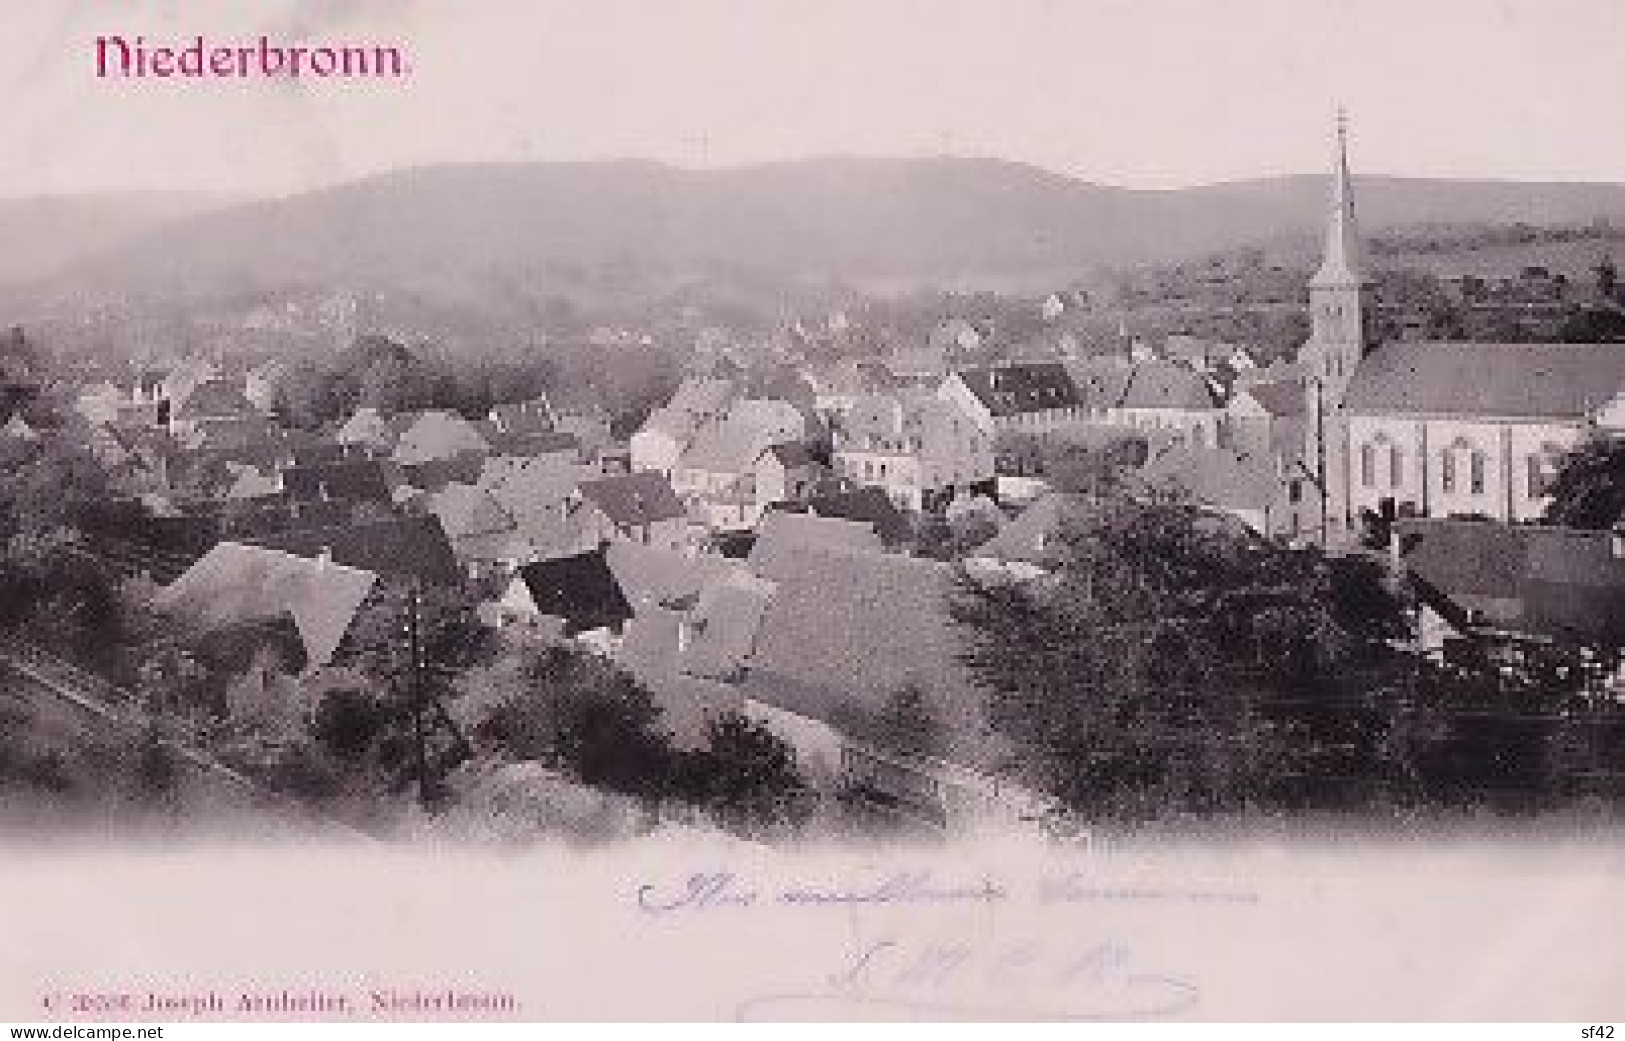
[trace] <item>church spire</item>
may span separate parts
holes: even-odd
[[[1343,287],[1364,285],[1365,277],[1347,155],[1347,113],[1339,107],[1336,123],[1336,145],[1332,172],[1331,209],[1323,260],[1311,283],[1311,287]]]

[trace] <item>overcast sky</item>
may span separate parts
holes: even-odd
[[[0,196],[121,187],[283,191],[431,161],[648,157],[699,167],[828,154],[998,156],[1114,185],[1158,187],[1324,168],[1334,106],[1350,108],[1357,170],[1418,175],[1625,181],[1625,4],[1618,0],[472,0],[277,0],[249,3],[3,1],[0,20]],[[413,63],[409,79],[382,83],[97,81],[93,46],[97,33],[233,43],[264,33],[275,39],[399,44]]]

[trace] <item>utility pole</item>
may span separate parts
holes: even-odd
[[[444,795],[441,785],[442,772],[471,754],[471,748],[455,722],[434,694],[430,674],[432,666],[426,661],[422,628],[422,580],[415,577],[407,594],[404,627],[410,658],[406,692],[412,719],[413,764],[420,804],[427,810],[437,810]],[[451,743],[451,751],[447,756],[435,755],[429,746],[438,730],[443,730]]]

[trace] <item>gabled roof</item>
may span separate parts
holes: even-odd
[[[1411,571],[1448,595],[1511,601],[1517,599],[1529,541],[1537,529],[1489,522],[1430,518],[1398,520],[1395,526],[1404,560]]]
[[[376,447],[393,449],[403,428],[384,416],[376,408],[364,407],[356,410],[334,434],[335,440],[342,444],[366,444]]]
[[[785,468],[794,468],[818,465],[818,461],[809,446],[801,442],[791,442],[771,445],[765,450],[770,454]]]
[[[221,379],[211,379],[199,384],[174,407],[174,417],[182,419],[246,415],[257,415],[258,411],[235,383]]]
[[[895,546],[909,539],[912,533],[908,521],[884,490],[869,485],[848,491],[816,495],[805,503],[805,510],[812,515],[868,523],[886,545]]]
[[[1133,364],[1125,359],[1110,357],[1097,357],[1072,360],[1063,363],[1078,390],[1081,404],[1089,409],[1112,409],[1120,406],[1133,373]]]
[[[1420,579],[1427,591],[1440,593],[1463,608],[1479,610],[1497,624],[1531,633],[1617,646],[1625,642],[1625,555],[1616,552],[1613,533],[1534,525],[1510,525],[1496,522],[1435,519],[1401,519],[1396,526],[1404,560],[1414,579]]]
[[[957,371],[959,378],[983,406],[995,417],[1000,417],[1061,408],[1079,407],[1083,404],[1078,389],[1060,362],[1030,362]]]
[[[908,687],[919,689],[945,727],[949,759],[973,766],[996,766],[999,746],[982,717],[985,694],[958,656],[965,642],[949,613],[955,586],[954,570],[949,565],[896,555],[821,548],[787,553],[777,558],[767,578],[778,586],[761,620],[740,689],[753,699],[860,736],[874,730],[874,721],[894,695]]]
[[[437,459],[399,466],[399,470],[405,483],[419,490],[431,492],[441,490],[452,484],[472,484],[478,480],[483,469],[485,457],[481,452],[464,452],[449,458]]]
[[[1252,399],[1270,416],[1278,418],[1302,415],[1306,409],[1305,389],[1301,383],[1293,382],[1252,383],[1237,390],[1237,398],[1244,394]]]
[[[450,484],[436,492],[428,493],[421,507],[436,517],[448,536],[454,539],[512,531],[515,526],[514,520],[489,493],[476,486],[465,484]]]
[[[657,472],[638,472],[582,482],[579,488],[580,495],[599,509],[618,527],[639,526],[686,517],[686,511],[665,477]]]
[[[605,548],[606,560],[624,595],[638,612],[652,606],[675,608],[692,605],[706,586],[733,573],[738,566],[718,556],[704,555],[691,557],[670,549],[626,541],[616,541]]]
[[[482,421],[476,425],[493,455],[528,457],[579,453],[582,443],[576,435],[560,431],[519,431],[498,429],[488,421]]]
[[[763,518],[758,528],[758,536],[747,558],[748,564],[760,573],[772,573],[776,568],[780,557],[787,553],[818,547],[832,547],[858,551],[882,552],[885,547],[872,525],[863,522],[834,518],[776,511],[770,511]]]
[[[305,645],[307,660],[312,667],[328,664],[378,578],[370,571],[305,558],[276,550],[226,541],[214,547],[176,580],[159,590],[153,601],[157,609],[202,628],[271,620],[283,615],[291,616]]]
[[[1061,537],[1069,525],[1085,524],[1094,514],[1096,507],[1087,496],[1052,491],[1042,495],[1014,518],[1005,523],[995,536],[977,548],[970,556],[1012,563],[1047,565],[1054,562],[1062,543]]]
[[[1502,344],[1395,341],[1381,347],[1361,360],[1344,399],[1346,410],[1359,413],[1445,415],[1571,420],[1585,418],[1625,388],[1625,346],[1617,344]]]
[[[605,550],[601,547],[581,554],[526,564],[519,569],[518,576],[539,613],[564,619],[569,631],[584,631],[621,625],[633,617],[633,611],[606,559]]]
[[[435,516],[402,516],[367,522],[300,529],[271,534],[252,540],[255,545],[315,560],[325,551],[335,563],[372,572],[387,577],[421,581],[427,585],[453,587],[462,582],[457,562],[444,528]]]
[[[1202,375],[1184,366],[1169,362],[1146,362],[1135,366],[1121,404],[1123,408],[1190,410],[1210,410],[1219,406],[1213,388]]]
[[[484,461],[477,484],[488,493],[522,526],[528,518],[545,513],[550,513],[573,494],[584,481],[598,479],[598,471],[586,465],[547,458],[521,459],[491,457]]]
[[[309,500],[365,501],[386,504],[392,502],[395,490],[403,480],[399,469],[387,461],[378,459],[352,459],[315,465],[287,467],[283,472],[283,485],[290,494],[298,498]]]
[[[430,410],[420,414],[401,435],[394,448],[393,457],[399,463],[418,463],[452,458],[463,453],[488,451],[490,446],[473,423],[448,410]]]
[[[1278,500],[1279,486],[1271,461],[1226,448],[1201,447],[1176,443],[1151,459],[1135,476],[1144,487],[1186,493],[1193,502],[1226,510],[1262,510],[1271,506]]]

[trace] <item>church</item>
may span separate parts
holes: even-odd
[[[1319,497],[1319,533],[1322,544],[1340,546],[1358,537],[1365,512],[1389,516],[1476,517],[1512,522],[1536,520],[1548,504],[1547,487],[1563,454],[1593,431],[1625,432],[1625,344],[1602,344],[1373,341],[1375,307],[1358,228],[1348,158],[1346,121],[1339,115],[1332,175],[1331,206],[1323,260],[1309,283],[1310,336],[1299,352],[1306,416],[1303,464]]]

